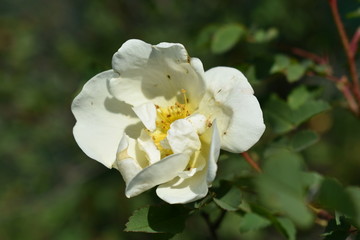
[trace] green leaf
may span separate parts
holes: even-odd
[[[267,114],[267,119],[269,120],[273,130],[278,133],[284,133],[288,131],[293,129],[295,126],[293,123],[292,118],[292,111],[286,103],[276,95],[272,95],[267,104],[265,110],[266,116]]]
[[[322,100],[311,100],[306,102],[297,109],[293,114],[293,122],[297,125],[298,125],[304,122],[317,114],[318,114],[325,111],[330,109],[330,105],[326,102]]]
[[[329,73],[327,72],[331,71],[330,69],[331,67],[327,64],[317,64],[312,67],[312,68],[316,73],[320,75],[325,75]]]
[[[264,29],[257,30],[254,32],[252,37],[251,41],[255,42],[260,43],[268,42],[272,40],[278,36],[278,30],[275,28],[270,28],[267,30],[262,30]]]
[[[287,69],[286,71],[286,75],[289,82],[293,82],[297,81],[304,75],[306,71],[306,67],[300,64],[296,63],[292,63]]]
[[[355,223],[352,223],[358,227],[356,228],[360,228],[360,188],[358,187],[348,187],[346,190],[347,193],[354,204],[355,212],[354,210],[353,222]]]
[[[269,220],[276,229],[279,232],[284,235],[287,239],[291,240],[295,240],[296,236],[296,229],[293,222],[289,219],[285,217],[275,217],[273,213],[266,209],[255,204],[251,204],[251,210],[257,214]]]
[[[245,30],[243,26],[242,25],[233,23],[234,24],[228,24],[221,27],[217,29],[217,30],[214,34],[213,40],[211,45],[211,49],[213,53],[218,54],[223,53],[229,50],[234,47],[237,42],[245,35]]]
[[[277,139],[271,143],[269,144],[264,153],[264,155],[266,158],[279,151],[286,150],[292,150],[296,152],[299,152],[316,143],[319,139],[319,137],[317,133],[313,131],[309,130],[300,130],[302,131],[298,131],[293,135],[291,137],[287,136],[283,136]]]
[[[209,25],[202,29],[197,37],[196,41],[196,45],[197,47],[210,46],[208,45],[210,42],[211,38],[214,33],[218,28],[216,25]]]
[[[304,187],[308,189],[310,188],[313,189],[316,193],[317,191],[321,185],[321,183],[323,180],[323,176],[315,172],[303,172],[302,175],[302,182]]]
[[[240,189],[239,189],[235,186],[234,186],[229,182],[225,181],[221,181],[220,186],[216,191],[216,198],[214,198],[214,202],[221,208],[228,211],[235,211],[239,209],[239,206],[241,202],[242,196]]]
[[[133,213],[126,225],[125,231],[132,232],[160,233],[179,233],[184,229],[186,217],[188,216],[189,210],[180,205],[163,205],[161,206],[155,206],[145,207],[138,210]]]
[[[346,15],[347,18],[359,18],[360,16],[360,8],[356,9],[356,10],[351,12]]]
[[[300,156],[289,151],[283,150],[271,155],[265,162],[264,169],[264,173],[258,177],[257,184],[260,196],[263,202],[270,207],[275,209],[285,214],[298,225],[302,227],[307,227],[313,222],[313,215],[307,207],[307,204],[305,200],[305,190],[301,180],[302,174],[302,160]]]
[[[325,178],[323,181],[319,190],[318,196],[318,200],[321,205],[327,208],[338,211],[342,213],[351,217],[355,216],[354,215],[355,209],[352,200],[349,195],[345,190],[343,187],[337,180],[329,178]]]
[[[300,63],[297,60],[284,55],[277,55],[276,54],[274,63],[270,69],[270,73],[281,73],[285,75],[286,76],[288,81],[292,83],[293,82],[297,81],[305,74],[307,70],[310,66],[310,62],[308,61],[304,61]]]
[[[271,223],[269,220],[255,213],[249,212],[251,213],[246,213],[243,217],[240,224],[240,230],[241,232],[245,232],[257,230],[264,228],[270,225]]]
[[[315,115],[327,110],[330,109],[330,105],[326,102],[321,100],[314,100],[316,92],[310,92],[304,87],[300,87],[296,89],[289,95],[287,103],[276,95],[272,95],[269,100],[265,106],[265,117],[272,129],[277,133],[284,133],[294,129],[301,124]]]
[[[273,65],[270,70],[271,75],[272,73],[283,72],[290,64],[290,58],[284,55],[279,54],[281,55],[275,55],[275,61]]]
[[[253,84],[257,84],[259,81],[256,76],[256,70],[254,65],[252,65],[248,67],[245,73],[245,75],[250,83],[253,85]]]
[[[296,110],[294,109],[298,109],[301,106],[312,97],[311,95],[304,85],[301,86],[293,90],[288,96],[287,101],[290,108]]]
[[[293,136],[291,140],[291,144],[292,148],[296,151],[300,151],[318,142],[319,138],[318,134],[316,132],[309,130],[304,130],[299,132],[298,132]]]
[[[209,192],[206,197],[205,197],[194,203],[188,203],[189,205],[190,206],[194,208],[199,208],[199,209],[204,207],[208,205],[210,203],[211,203],[215,195],[215,193],[213,192]]]
[[[296,228],[293,223],[292,221],[287,218],[282,217],[278,217],[277,220],[284,234],[287,238],[289,240],[295,240],[296,238]]]

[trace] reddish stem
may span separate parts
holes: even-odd
[[[263,172],[262,171],[258,164],[253,160],[247,152],[240,153],[242,154],[242,155],[252,168],[259,173]]]
[[[356,54],[358,46],[360,39],[360,26],[356,31],[351,41],[350,45],[350,49],[352,53],[353,57],[354,58]]]
[[[339,89],[343,94],[348,103],[350,109],[357,117],[359,114],[359,106],[351,91],[349,82],[346,76],[344,76],[337,81],[336,84]]]
[[[352,90],[359,103],[360,101],[360,89],[358,76],[355,63],[354,56],[355,55],[352,51],[352,49],[350,46],[349,40],[345,31],[345,29],[339,14],[337,3],[337,0],[328,0],[332,13],[337,29],[341,39],[342,44],[344,48],[347,59],[349,65],[350,73],[352,79],[353,87],[352,85]]]
[[[322,64],[327,64],[328,62],[326,58],[322,57],[310,52],[304,50],[299,48],[293,48],[291,49],[294,54],[304,58],[309,59],[315,62],[315,63]]]

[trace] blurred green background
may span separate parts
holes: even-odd
[[[256,94],[262,105],[273,91],[284,97],[296,85],[287,83],[282,76],[270,76],[269,70],[277,53],[291,54],[290,47],[296,47],[328,56],[339,75],[346,71],[346,64],[341,45],[326,0],[255,0],[196,0],[192,1],[176,0],[121,0],[89,1],[2,0],[0,10],[0,174],[0,239],[57,239],[61,240],[84,239],[155,239],[154,235],[122,232],[127,220],[135,208],[161,202],[152,191],[130,200],[124,196],[124,183],[118,171],[108,169],[87,157],[76,144],[72,135],[72,128],[75,122],[70,109],[71,102],[86,81],[97,73],[111,68],[111,56],[127,39],[138,38],[153,44],[165,41],[183,43],[190,55],[201,58],[206,69],[220,65],[243,68],[256,66]],[[345,103],[334,85],[321,78],[312,77],[303,80],[300,84],[321,85],[324,90],[323,97],[333,105],[333,109],[312,119],[306,126],[312,128],[321,135],[321,140],[304,153],[309,168],[340,179],[343,183],[356,185],[360,183],[360,130],[359,121],[341,106]],[[238,23],[252,31],[273,28],[279,33],[273,41],[262,43],[244,39],[229,51],[219,54],[211,50],[212,29],[227,23]],[[186,233],[178,239],[206,239],[208,231],[200,218],[194,217],[188,220]],[[342,0],[339,6],[347,31],[352,34],[359,25],[359,18],[346,18],[347,13],[356,9],[359,4],[354,0]],[[224,239],[239,239],[236,227],[237,216],[229,215],[220,231]],[[320,229],[303,233],[303,239],[319,239]],[[266,137],[255,147],[260,160],[267,142]],[[230,155],[240,172],[249,170],[247,165]],[[265,239],[280,239],[279,235],[270,232]],[[220,172],[225,170],[228,163],[220,161]]]

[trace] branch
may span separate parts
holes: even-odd
[[[359,103],[360,101],[360,89],[358,75],[354,58],[355,54],[353,51],[353,46],[350,46],[349,40],[345,31],[345,29],[342,21],[340,17],[337,4],[337,0],[328,0],[332,13],[338,32],[346,55],[349,66],[351,79],[352,79],[352,90]],[[353,42],[357,42],[356,38],[358,38],[356,33],[355,35],[355,41],[353,37]]]
[[[328,63],[328,59],[324,57],[322,57],[311,52],[309,52],[305,50],[298,48],[291,48],[291,50],[293,53],[294,54],[304,58],[309,59],[315,62],[315,63],[322,64],[326,64]]]
[[[258,164],[253,160],[247,152],[240,153],[242,154],[242,155],[252,168],[259,173],[263,172],[262,171]]]
[[[336,85],[341,92],[342,92],[344,96],[347,101],[349,108],[356,116],[359,116],[359,106],[351,91],[349,82],[346,76],[341,77],[337,82],[336,80]]]
[[[358,46],[360,39],[360,26],[356,31],[351,41],[350,45],[350,49],[352,53],[353,58],[355,57],[358,47]]]

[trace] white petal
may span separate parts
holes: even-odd
[[[199,137],[191,123],[185,119],[179,119],[175,121],[170,125],[170,128],[167,133],[167,138],[168,142],[171,147],[172,151],[175,153],[185,153],[191,156],[195,151],[200,149],[201,145]]]
[[[181,89],[185,89],[191,105],[196,108],[205,90],[205,86],[203,77],[204,73],[200,60],[195,60],[193,65],[183,45],[171,43],[161,43],[157,45],[151,45],[139,40],[132,40],[125,42],[119,50],[113,55],[113,69],[121,75],[108,81],[111,93],[117,98],[128,103],[136,106],[151,101],[156,104],[166,107],[171,100],[170,105],[174,104],[176,100],[182,99]]]
[[[215,120],[212,125],[212,127],[201,136],[202,144],[202,148],[203,148],[205,149],[203,150],[208,152],[207,159],[208,159],[207,164],[207,182],[209,186],[210,186],[212,182],[215,178],[217,170],[217,164],[216,164],[218,160],[220,152],[221,142],[218,129],[217,126],[217,120]]]
[[[148,158],[146,154],[143,150],[140,149],[138,142],[134,139],[129,137],[125,134],[124,133],[123,137],[120,142],[117,153],[117,161],[122,160],[128,158],[133,158],[137,165],[139,165],[141,169],[146,167],[149,166],[149,162]],[[116,161],[113,166],[113,167],[118,169],[117,166]]]
[[[191,58],[190,63],[193,68],[198,75],[203,79],[205,79],[205,74],[204,70],[203,65],[200,59],[196,58]]]
[[[131,125],[135,124],[138,120],[132,111],[131,106],[112,97],[107,88],[107,79],[113,78],[119,75],[111,70],[99,74],[95,76],[86,83],[80,93],[74,100],[71,107],[73,113],[77,121],[76,125],[74,126],[73,133],[76,141],[82,150],[90,157],[100,162],[110,169],[116,159],[116,154],[119,143],[125,129]]]
[[[192,169],[185,171],[179,173],[178,176],[181,178],[186,179],[195,175],[196,172],[198,172],[198,169],[196,168],[192,168]]]
[[[220,149],[220,139],[217,131],[216,124],[215,120],[213,126],[209,129],[201,136],[202,142],[202,147],[201,151],[202,157],[206,158],[207,160],[206,168],[201,171],[197,171],[194,175],[189,177],[185,179],[179,177],[169,182],[163,184],[158,187],[156,191],[157,195],[162,199],[170,204],[185,203],[191,202],[197,200],[206,196],[208,189],[216,174],[217,167],[216,163],[219,155]]]
[[[138,143],[141,150],[145,152],[146,155],[148,160],[149,160],[150,164],[154,164],[154,163],[159,161],[160,159],[160,152],[157,148],[155,144],[149,134],[144,130],[143,129],[140,136],[137,140]]]
[[[206,182],[206,171],[200,171],[190,178],[184,179],[178,177],[171,181],[160,185],[156,190],[157,195],[162,199],[167,202],[171,204],[182,204],[194,201],[199,199],[205,197],[208,191],[208,186]]]
[[[128,148],[129,150],[129,144],[130,138],[124,133],[120,141],[117,152],[117,160],[121,160],[130,157],[131,157],[135,156],[133,155],[130,156],[129,153]]]
[[[126,184],[128,184],[142,169],[133,158],[124,158],[126,159],[118,160],[116,161],[114,165],[119,171],[121,174]]]
[[[187,167],[188,170],[181,172],[180,172],[178,176],[185,179],[193,176],[198,172],[203,170],[206,167],[207,163],[207,159],[205,159],[203,153],[202,155],[200,151],[196,151],[191,157],[191,158]]]
[[[157,114],[155,105],[153,103],[149,102],[142,104],[133,108],[133,109],[136,114],[140,119],[146,128],[150,130],[150,131],[154,131],[156,128],[156,118]]]
[[[184,170],[189,160],[189,156],[185,154],[173,154],[144,169],[137,174],[129,183],[126,188],[126,196],[131,197],[135,196],[153,187],[166,182],[170,181],[176,177],[178,173]]]
[[[212,119],[217,119],[218,126],[220,134],[222,149],[232,152],[242,152],[247,150],[257,142],[262,135],[265,129],[262,112],[258,101],[253,94],[253,89],[243,74],[236,69],[225,67],[218,67],[209,70],[205,73],[207,85],[207,93],[200,105],[200,112],[208,115]]]
[[[201,149],[201,150],[196,151],[191,157],[190,161],[189,162],[188,168],[193,169],[191,168],[196,168],[198,172],[199,171],[203,170],[207,165],[208,160],[209,159],[205,158],[207,153],[207,147],[203,148],[203,145]],[[206,144],[208,143],[203,143]]]
[[[195,114],[193,114],[186,118],[192,125],[198,134],[200,134],[200,135],[204,133],[206,129],[206,126],[207,120],[205,116],[201,114],[197,113]]]

